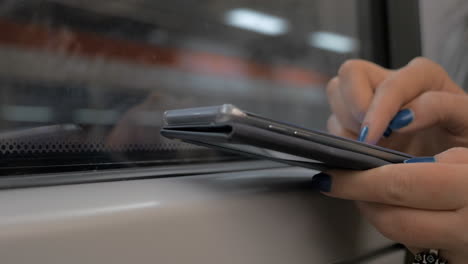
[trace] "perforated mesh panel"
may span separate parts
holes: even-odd
[[[150,152],[173,151],[183,151],[201,149],[203,148],[193,145],[182,143],[172,143],[150,144],[131,144],[113,145],[107,146],[101,141],[89,142],[57,141],[53,140],[47,141],[28,141],[20,142],[0,140],[0,153],[3,155],[20,155],[43,154],[51,154],[64,153],[73,154],[85,152]]]

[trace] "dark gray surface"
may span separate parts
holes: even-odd
[[[420,17],[419,0],[387,0],[388,10],[388,22],[389,28],[388,32],[389,36],[389,51],[391,56],[389,63],[391,68],[399,68],[404,66],[415,57],[422,56],[421,34],[420,25]]]

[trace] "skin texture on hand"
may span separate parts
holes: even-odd
[[[449,260],[451,264],[467,263],[468,257],[468,149],[462,147],[468,147],[468,97],[463,90],[454,83],[440,66],[428,59],[418,58],[399,70],[388,70],[366,61],[354,60],[346,62],[340,69],[338,75],[330,81],[327,90],[332,113],[328,121],[328,129],[333,134],[354,139],[360,137],[366,142],[397,150],[418,156],[435,156],[435,163],[420,163],[388,165],[365,171],[330,171],[315,178],[324,193],[332,197],[356,201],[361,212],[382,234],[393,240],[404,244],[414,253],[429,248],[441,249],[441,256]]]
[[[331,133],[350,138],[357,139],[361,129],[367,127],[367,133],[366,142],[379,145],[415,155],[424,156],[434,155],[452,147],[463,146],[468,146],[468,101],[468,97],[463,90],[454,83],[440,66],[429,60],[422,58],[416,58],[400,70],[388,70],[369,62],[358,60],[347,61],[341,67],[337,76],[330,81],[327,87],[328,98],[333,113],[328,122],[328,128]],[[387,138],[382,138],[384,133],[395,116],[403,109],[410,109],[414,120],[405,126],[393,131],[392,135]]]
[[[330,176],[331,187],[329,192],[324,192],[325,195],[337,198],[357,201],[357,205],[361,212],[382,234],[388,238],[406,245],[415,254],[423,249],[430,248],[440,249],[441,256],[449,260],[451,264],[466,263],[468,256],[468,148],[454,148],[435,156],[437,162],[431,163],[397,164],[384,166],[366,171],[330,171],[326,173]]]

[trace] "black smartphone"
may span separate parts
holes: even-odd
[[[225,104],[220,106],[201,107],[166,111],[164,115],[165,126],[160,130],[163,136],[173,139],[178,139],[186,142],[228,151],[254,157],[268,159],[290,164],[319,170],[336,169],[368,169],[392,163],[400,163],[413,157],[411,155],[380,147],[336,136],[323,132],[308,129],[295,125],[277,121],[244,111],[230,104]]]

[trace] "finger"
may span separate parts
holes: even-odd
[[[352,115],[353,119],[357,121],[361,124],[372,100],[375,89],[385,78],[391,71],[385,69],[373,63],[362,60],[348,60],[340,67],[338,75],[340,80],[340,89],[343,98],[346,103],[346,111]]]
[[[330,106],[332,112],[336,117],[342,125],[342,126],[348,130],[358,132],[362,124],[356,120],[352,115],[348,108],[348,104],[343,97],[340,87],[340,78],[336,77],[329,81],[327,88],[327,95]]]
[[[406,245],[411,245],[418,248],[433,248],[442,249],[453,248],[457,243],[458,238],[457,229],[453,228],[459,221],[459,217],[456,212],[450,211],[429,211],[410,208],[370,203],[359,203],[358,207],[366,219],[381,233],[388,238]]]
[[[337,118],[335,114],[332,114],[328,120],[327,123],[327,128],[330,133],[338,136],[347,138],[352,139],[356,139],[357,135],[354,133],[344,128],[340,123]]]
[[[363,215],[369,217],[368,214],[369,214],[366,209],[367,209],[368,206],[365,205],[368,204],[372,205],[371,203],[363,202],[356,202],[357,207]],[[409,245],[405,245],[405,246],[408,250],[409,251],[414,255],[415,255],[418,253],[423,251],[424,250],[423,248],[419,248],[415,246]]]
[[[453,134],[462,134],[468,132],[468,115],[466,114],[468,111],[468,96],[438,91],[431,91],[422,94],[411,102],[406,108],[405,110],[399,112],[396,116],[390,123],[389,127],[393,130],[397,130],[402,133],[416,131],[436,126],[444,128]]]
[[[447,150],[434,156],[433,158],[427,157],[417,157],[410,159],[406,160],[405,163],[412,163],[429,162],[433,162],[449,164],[457,164],[459,165],[468,164],[468,148],[459,147],[455,147]]]
[[[465,196],[465,190],[468,185],[468,177],[466,177],[466,171],[468,166],[447,164],[431,163],[423,164],[396,164],[383,166],[378,168],[365,171],[335,171],[327,172],[329,179],[325,174],[314,179],[327,183],[328,190],[323,190],[326,195],[338,198],[360,201],[374,202],[392,205],[403,206],[415,208],[435,210],[455,210],[463,207],[467,204]]]
[[[457,148],[452,148],[439,154],[438,154],[434,157],[436,162],[440,163],[455,164],[468,164],[468,148],[456,147]]]
[[[371,143],[376,143],[380,138],[386,129],[391,120],[403,106],[407,104],[421,94],[430,90],[437,91],[442,91],[459,94],[463,94],[463,91],[455,84],[451,81],[447,74],[440,66],[429,60],[421,58],[412,61],[405,67],[395,72],[388,78],[376,89],[374,97],[370,105],[363,122],[363,127],[368,127],[368,133],[365,141]]]

